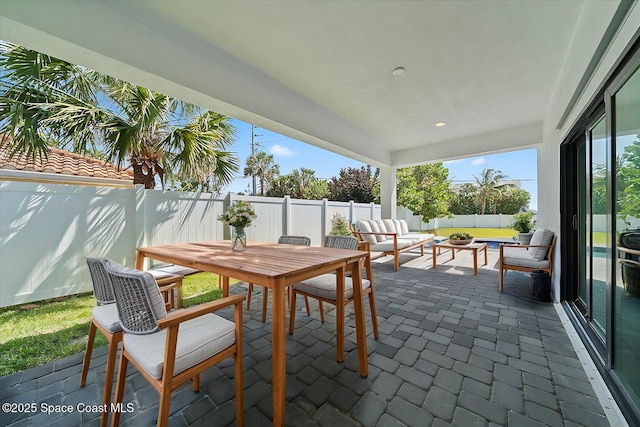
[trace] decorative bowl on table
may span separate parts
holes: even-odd
[[[466,245],[472,243],[474,237],[467,233],[454,233],[449,236],[449,243],[453,245]]]

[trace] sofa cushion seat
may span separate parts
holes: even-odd
[[[394,239],[387,239],[386,241],[377,243],[370,246],[370,251],[389,251],[394,252]],[[397,238],[397,249],[401,249],[406,248],[412,245],[414,243],[410,240],[408,240]]]
[[[503,254],[502,263],[508,265],[531,268],[549,268],[549,260],[536,260],[533,255],[533,253],[524,247],[512,246],[503,246]]]
[[[423,241],[428,242],[432,241],[432,240],[435,236],[434,234],[420,233],[421,234],[415,233],[411,233],[409,234],[405,234],[400,237],[404,240],[411,240],[414,244]]]

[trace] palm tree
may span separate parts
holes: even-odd
[[[493,169],[484,169],[480,178],[474,176],[478,186],[478,194],[481,204],[481,214],[485,214],[486,204],[488,199],[494,199],[494,208],[500,193],[498,192],[506,186],[499,183],[509,177],[505,175],[500,171],[497,171]]]
[[[265,152],[260,151],[249,156],[246,161],[246,165],[244,172],[245,177],[252,176],[250,177],[256,176],[259,178],[260,194],[262,197],[267,192],[271,183],[280,173],[279,166],[274,163],[274,155],[269,155]]]
[[[46,157],[48,145],[57,145],[81,154],[90,154],[96,150],[105,151],[106,158],[121,167],[126,159],[134,171],[134,183],[153,189],[157,175],[163,185],[165,173],[180,181],[202,181],[208,174],[226,185],[231,182],[238,167],[237,156],[225,150],[232,142],[235,132],[227,117],[142,87],[118,80],[50,56],[5,42],[0,42],[0,132],[3,136],[0,143],[9,145],[11,155],[22,152],[32,157]]]

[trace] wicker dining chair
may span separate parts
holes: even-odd
[[[171,392],[184,382],[193,379],[193,391],[199,391],[199,374],[230,356],[234,358],[235,372],[236,425],[243,426],[242,302],[245,296],[239,295],[224,298],[182,310],[174,311],[167,314],[163,299],[155,280],[150,274],[125,267],[109,260],[106,265],[114,293],[119,316],[124,332],[114,403],[119,405],[123,401],[128,362],[132,364],[160,395],[157,426],[167,426],[170,406]],[[234,323],[211,313],[229,306],[234,306]],[[112,418],[112,427],[119,424],[120,412],[114,412]]]
[[[311,242],[310,237],[303,236],[283,235],[278,239],[278,244],[283,244],[296,245],[309,246]],[[263,287],[262,316],[262,322],[264,323],[266,320],[266,315],[268,303],[268,288]],[[250,310],[251,298],[254,288],[254,286],[261,286],[250,283],[248,285],[247,299],[246,306],[247,310]],[[305,300],[307,315],[310,315],[310,309],[308,300],[305,296]]]
[[[107,259],[91,258],[86,259],[88,265],[97,304],[92,310],[92,317],[89,329],[87,344],[83,361],[80,384],[81,388],[85,386],[88,371],[90,364],[96,331],[98,330],[108,339],[107,361],[103,391],[103,399],[102,403],[108,407],[110,403],[118,344],[122,341],[123,333],[118,315],[115,299],[106,269],[105,268]],[[108,412],[101,412],[101,427],[106,426],[108,421]]]
[[[293,295],[290,302],[289,334],[293,334],[295,319],[296,296],[300,295],[318,300],[320,311],[321,323],[325,322],[324,316],[323,301],[336,306],[337,336],[337,361],[342,362],[344,358],[344,325],[345,321],[344,310],[345,306],[353,301],[353,282],[351,277],[345,277],[343,298],[339,299],[337,293],[337,278],[335,274],[327,273],[298,283],[293,288]],[[370,307],[373,330],[375,339],[379,338],[372,273],[371,260],[370,254],[365,261],[366,278],[362,278],[362,294],[368,296]],[[360,242],[357,238],[350,236],[339,236],[329,235],[324,238],[324,247],[354,250],[358,249],[368,251],[369,242]]]

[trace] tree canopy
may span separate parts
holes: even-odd
[[[624,220],[628,217],[640,218],[640,135],[637,135],[636,139],[632,144],[625,147],[621,159],[616,179],[617,194],[618,200],[617,199],[618,216]]]
[[[293,198],[301,199],[320,200],[327,197],[329,192],[327,182],[315,176],[315,171],[306,168],[294,169],[291,173],[279,177],[274,180],[270,188],[267,192],[267,196],[272,197],[283,197],[287,195]]]
[[[502,184],[500,182],[508,178],[508,177],[501,172],[490,168],[483,170],[480,177],[475,177],[478,188],[478,195],[480,202],[481,214],[485,214],[486,211],[487,201],[492,202],[494,207],[494,215],[497,211],[497,202],[503,191],[508,185]]]
[[[237,156],[225,149],[233,142],[235,131],[227,117],[151,90],[125,82],[38,52],[0,41],[0,67],[3,77],[0,81],[0,130],[3,144],[8,145],[11,154],[25,153],[31,157],[47,157],[47,146],[54,145],[88,156],[97,151],[105,153],[105,158],[119,166],[128,161],[134,172],[134,183],[142,183],[147,188],[154,188],[156,175],[163,183],[165,173],[176,180],[188,182],[202,182],[210,179],[223,184],[231,183],[238,168]]]
[[[375,202],[378,197],[376,197],[376,191],[379,187],[379,170],[378,168],[372,176],[371,166],[367,165],[360,168],[354,168],[350,167],[341,169],[339,173],[339,177],[332,177],[328,185],[331,200],[340,201],[354,201],[360,203],[366,203]]]
[[[451,196],[450,189],[450,184],[448,176],[449,170],[444,167],[442,163],[433,163],[429,164],[398,169],[396,176],[397,182],[397,201],[399,205],[404,206],[411,210],[415,214],[422,215],[422,221],[427,222],[432,219],[447,216],[451,216],[449,209],[449,201]]]
[[[264,196],[267,192],[274,179],[276,179],[280,172],[279,165],[275,164],[274,160],[274,156],[262,151],[260,151],[249,156],[246,161],[246,165],[244,169],[244,173],[245,177],[250,176],[256,176],[259,181],[259,186],[260,196]]]

